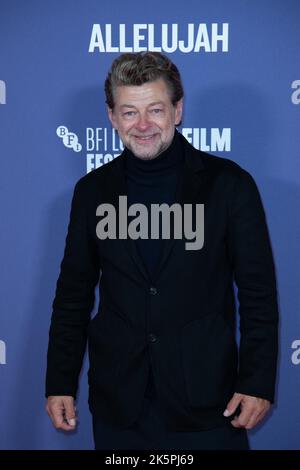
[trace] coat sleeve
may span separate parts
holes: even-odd
[[[257,187],[251,175],[245,171],[241,170],[236,184],[229,211],[230,215],[229,230],[229,244],[234,272],[234,276],[238,291],[240,326],[239,364],[238,379],[236,385],[236,392],[267,399],[273,402],[274,398],[278,344],[278,312],[276,279],[272,251],[263,207]]]
[[[81,179],[76,185],[74,191],[63,259],[61,264],[59,277],[57,283],[50,326],[47,359],[46,386],[46,397],[50,395],[69,395],[76,398],[79,374],[81,369],[87,341],[86,329],[90,319],[90,314],[94,304],[94,290],[99,278],[100,266],[92,237],[88,230],[88,217],[86,208],[88,204],[88,200]]]

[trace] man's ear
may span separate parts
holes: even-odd
[[[113,127],[117,130],[117,128],[114,116],[113,109],[109,107],[107,107],[107,111],[109,119]]]
[[[183,110],[183,98],[181,98],[175,105],[175,126],[178,126],[181,122]]]

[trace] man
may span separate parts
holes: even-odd
[[[263,419],[273,401],[276,368],[278,315],[274,267],[264,212],[258,191],[252,177],[235,163],[194,149],[175,128],[182,120],[183,88],[177,67],[161,53],[122,54],[114,61],[105,83],[109,119],[124,143],[125,149],[121,156],[82,178],[75,187],[64,256],[54,301],[49,340],[46,388],[47,410],[56,428],[70,431],[76,424],[75,407],[78,379],[87,342],[89,355],[89,405],[93,418],[95,448],[138,449],[248,449],[247,432]],[[146,231],[153,222],[149,214],[157,203],[170,209],[166,237],[161,226],[153,237],[147,237]],[[180,208],[184,226],[193,215],[193,234],[203,232],[203,241],[187,249],[187,230],[178,235],[176,217]],[[240,324],[240,341],[238,349],[235,340],[235,308],[233,280],[238,288]],[[90,321],[90,314],[94,301],[94,290],[100,276],[100,303],[97,315]],[[137,204],[149,210],[147,218],[135,220]],[[128,225],[128,233],[122,226],[125,219]],[[197,218],[204,206],[204,218]],[[112,220],[113,208],[117,217]]]

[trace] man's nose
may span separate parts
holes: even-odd
[[[149,116],[148,117],[146,113],[141,113],[139,116],[136,126],[137,129],[143,131],[144,131],[149,127],[150,123]]]

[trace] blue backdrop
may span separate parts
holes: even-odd
[[[181,71],[186,93],[185,108],[182,131],[193,144],[206,151],[234,160],[254,176],[261,192],[269,225],[277,270],[281,317],[279,370],[276,404],[264,425],[249,433],[253,449],[300,449],[300,418],[299,395],[300,344],[299,233],[300,169],[299,150],[300,146],[299,117],[300,110],[299,27],[300,2],[296,0],[206,0],[131,2],[100,0],[54,0],[50,2],[35,0],[0,0],[0,139],[1,217],[0,246],[1,250],[0,343],[0,449],[93,449],[91,419],[87,404],[86,361],[81,378],[78,405],[80,423],[75,433],[68,434],[54,429],[45,411],[44,384],[49,323],[56,281],[63,252],[72,192],[75,183],[83,174],[117,156],[122,150],[121,143],[112,130],[106,115],[103,87],[105,76],[113,59],[123,51],[153,48],[167,52]]]

